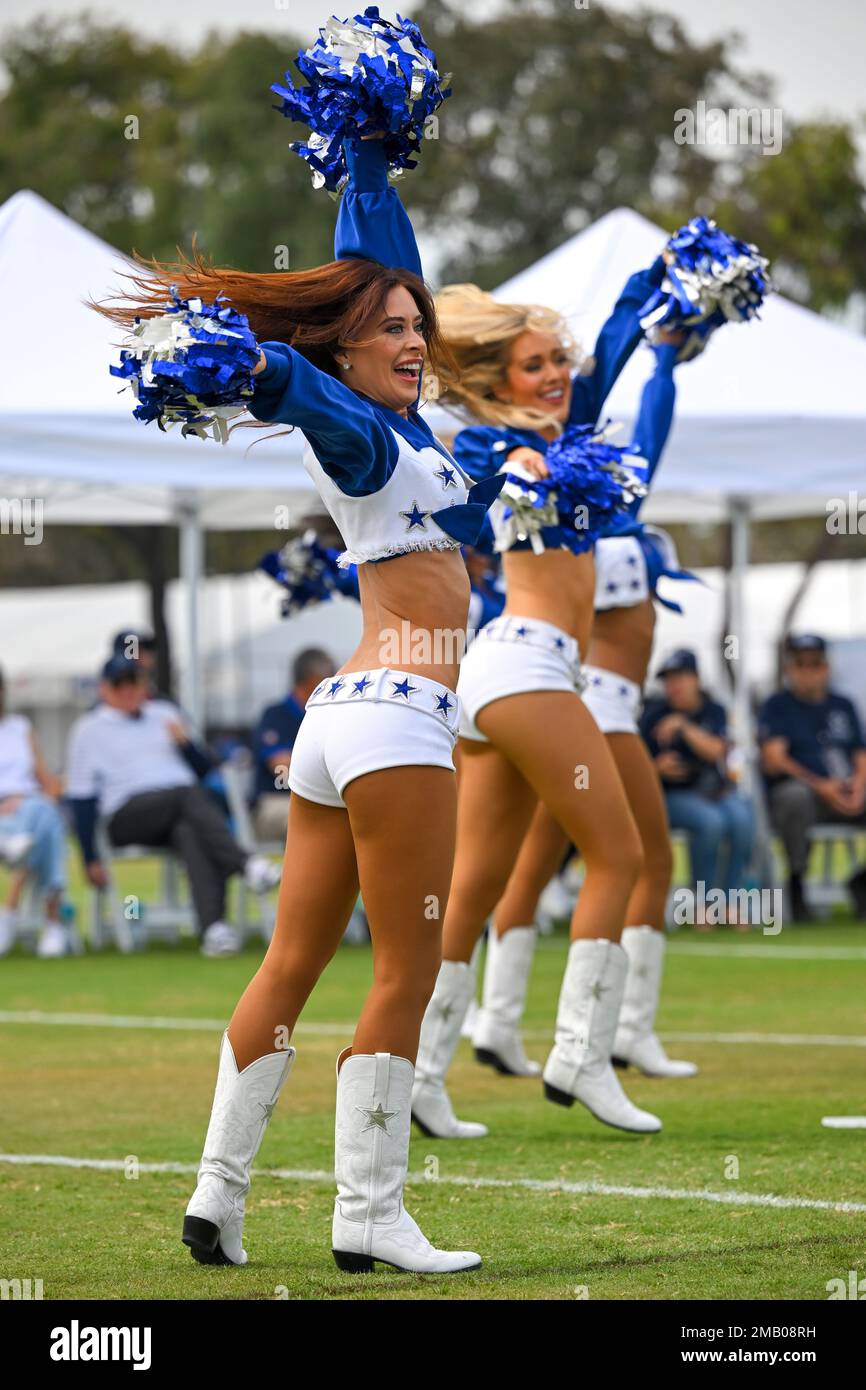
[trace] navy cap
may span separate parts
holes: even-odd
[[[125,657],[128,643],[134,638],[138,650],[154,650],[156,645],[154,635],[143,632],[131,630],[125,630],[118,633],[113,640],[112,651],[115,656]]]
[[[824,638],[816,634],[789,634],[785,637],[784,647],[785,653],[795,653],[807,651],[817,652],[826,656],[827,645]]]
[[[120,656],[113,656],[103,666],[100,675],[101,680],[105,681],[114,686],[127,682],[134,682],[141,678],[141,670],[137,663]]]
[[[697,660],[694,652],[688,649],[677,649],[670,655],[658,669],[656,673],[658,678],[675,672],[686,671],[697,674],[698,670]]]

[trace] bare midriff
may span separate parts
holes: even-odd
[[[363,630],[359,645],[341,668],[341,672],[365,671],[387,667],[429,677],[454,690],[465,644],[470,588],[468,573],[459,549],[444,551],[414,552],[378,563],[364,563],[358,568]]]
[[[540,556],[531,551],[509,551],[502,558],[507,597],[504,612],[509,615],[533,618],[550,623],[577,639],[581,660],[586,660],[592,624],[595,581],[594,560],[590,551],[576,555],[565,549],[547,549]]]
[[[589,665],[613,672],[642,686],[645,679],[651,653],[655,622],[655,610],[653,600],[648,598],[637,605],[600,611],[595,614],[587,659]]]

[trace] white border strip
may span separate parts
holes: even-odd
[[[94,1013],[30,1011],[0,1011],[0,1023],[39,1026],[72,1026],[123,1029],[223,1032],[228,1020],[201,1018],[180,1018],[160,1016],[135,1016]],[[710,1033],[679,1031],[662,1033],[661,1038],[675,1043],[684,1042],[707,1044],[805,1046],[820,1046],[866,1048],[866,1036],[852,1035],[743,1032],[739,1033]],[[329,1036],[351,1036],[356,1024],[351,1021],[330,1021],[326,1022],[301,1022],[296,1025],[295,1034]],[[551,1030],[526,1030],[523,1036],[535,1040],[551,1040]]]
[[[730,1191],[720,1192],[662,1187],[640,1187],[594,1182],[575,1182],[526,1178],[500,1179],[457,1175],[435,1179],[438,1184],[468,1188],[524,1191],[587,1196],[611,1196],[631,1199],[693,1201],[723,1205],[826,1211],[861,1214],[866,1213],[866,1203],[824,1200]],[[79,1158],[61,1155],[0,1154],[0,1164],[45,1166],[115,1172],[126,1172],[127,1160]],[[254,1171],[254,1175],[287,1181],[334,1185],[333,1173],[321,1170],[263,1169]],[[197,1174],[198,1164],[173,1162],[151,1163],[143,1162],[136,1165],[139,1173]],[[430,1181],[424,1172],[408,1175],[408,1183],[422,1185]]]
[[[736,959],[829,960],[840,961],[866,960],[866,948],[839,946],[812,946],[789,944],[748,944],[732,943],[726,946],[721,946],[696,942],[689,946],[669,940],[666,953],[680,957],[723,957]]]

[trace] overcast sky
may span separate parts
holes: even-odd
[[[657,0],[651,0],[648,7],[677,14],[693,37],[703,40],[734,29],[743,34],[742,65],[774,75],[785,114],[797,119],[819,114],[853,118],[866,112],[863,72],[866,55],[866,0]],[[117,0],[94,0],[88,5],[81,0],[15,0],[15,22],[24,23],[41,14],[70,15],[87,8],[99,18],[111,19],[163,40],[173,35],[182,44],[199,41],[209,29],[237,30],[242,28],[314,36],[315,30],[333,12],[343,17],[363,10],[366,0],[258,0],[148,0],[136,6]],[[415,0],[380,0],[380,11],[387,16],[392,9],[410,17],[419,9]],[[497,12],[498,0],[466,0],[477,16]],[[607,8],[634,11],[647,7],[646,0],[611,0]],[[2,20],[5,28],[13,9],[10,2]],[[459,56],[447,59],[455,71],[459,70]],[[589,0],[592,7],[603,0]],[[570,8],[570,0],[559,1]]]

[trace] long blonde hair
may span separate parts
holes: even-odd
[[[493,390],[504,383],[513,343],[526,330],[549,332],[558,338],[573,365],[582,370],[591,369],[592,362],[580,350],[561,315],[544,306],[502,304],[473,284],[455,284],[444,287],[436,296],[437,318],[447,347],[456,364],[456,372],[445,361],[438,365],[438,398],[441,404],[473,422],[508,427],[539,430],[553,427],[558,434],[563,428],[553,417],[533,408],[504,403],[496,398]]]

